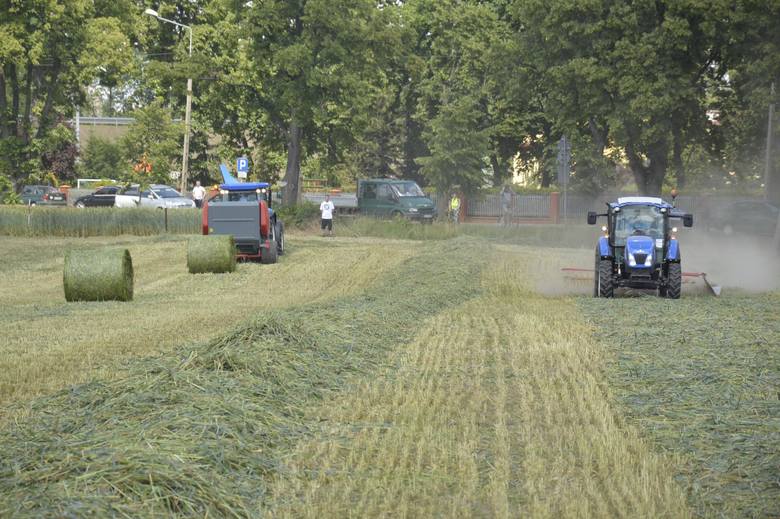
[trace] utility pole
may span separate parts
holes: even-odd
[[[182,169],[180,176],[180,190],[183,194],[186,189],[187,185],[191,123],[192,80],[190,76],[187,81],[184,142],[183,146]],[[190,61],[192,56],[192,27],[160,16],[154,9],[146,8],[145,14],[153,17],[163,22],[166,22],[189,31],[189,45],[188,49]]]
[[[764,183],[764,188],[765,200],[770,201],[770,187],[772,163],[772,152],[773,130],[774,107],[775,83],[772,81],[770,91],[770,100],[768,112],[768,119],[765,160]]]

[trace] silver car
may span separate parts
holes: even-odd
[[[147,189],[139,192],[139,186],[132,186],[124,190],[121,194],[117,194],[115,198],[115,207],[125,208],[136,207],[177,208],[195,208],[194,201],[186,197],[170,186],[158,184],[153,184]]]

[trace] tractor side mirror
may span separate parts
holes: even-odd
[[[693,215],[691,214],[684,214],[683,217],[683,225],[686,227],[692,227],[693,225]]]
[[[589,211],[587,215],[587,223],[590,225],[595,225],[597,222],[597,213],[592,211]]]

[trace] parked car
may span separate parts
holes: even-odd
[[[728,234],[732,234],[736,232],[755,235],[768,236],[773,236],[778,222],[779,208],[765,201],[739,201],[725,206],[716,211],[709,220],[708,224],[709,228]]]
[[[116,195],[120,193],[123,188],[120,186],[105,186],[98,189],[94,192],[88,195],[83,196],[77,199],[74,204],[76,208],[95,207],[114,207]]]
[[[172,187],[166,185],[154,184],[139,193],[139,186],[131,186],[115,196],[115,207],[136,207],[177,208],[194,208],[195,204],[193,200],[184,196]]]
[[[183,196],[173,188],[167,185],[155,184],[141,191],[138,185],[126,187],[118,186],[104,186],[93,193],[79,198],[75,201],[75,206],[80,208],[87,207],[108,207],[131,208],[140,207],[173,208],[192,208],[196,206],[192,200]]]
[[[21,197],[24,204],[33,206],[37,205],[56,206],[63,206],[67,204],[66,195],[54,187],[45,185],[30,185],[23,187]]]

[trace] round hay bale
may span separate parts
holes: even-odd
[[[189,239],[187,254],[187,265],[190,273],[222,273],[236,271],[236,255],[233,235],[208,235],[206,236],[196,236]]]
[[[66,252],[64,263],[64,293],[67,301],[103,301],[107,300],[128,301],[132,300],[133,294],[133,270],[131,257],[128,249],[106,249],[102,250],[70,250]]]

